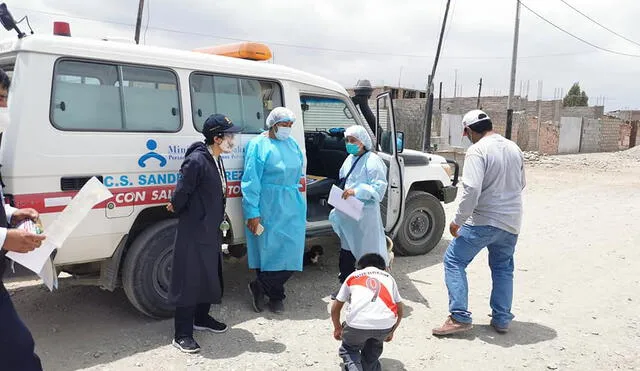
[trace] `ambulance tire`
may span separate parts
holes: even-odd
[[[431,251],[441,240],[444,231],[445,223],[445,214],[444,209],[440,201],[434,196],[426,192],[418,191],[411,191],[408,195],[405,205],[404,219],[396,237],[394,240],[394,250],[398,255],[407,256],[423,255]]]
[[[173,316],[175,309],[168,301],[168,293],[171,274],[171,265],[178,219],[168,219],[147,227],[134,241],[129,248],[126,255],[122,272],[122,279],[124,290],[128,299],[135,308],[147,316],[154,318],[168,318]]]

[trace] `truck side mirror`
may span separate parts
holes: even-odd
[[[397,131],[399,132],[396,132],[397,141],[396,146],[397,144],[397,153],[402,153],[404,149],[404,132],[403,132]]]
[[[6,3],[0,3],[0,22],[4,27],[8,31],[13,30],[12,29],[16,31],[19,39],[25,36],[25,34],[21,32],[16,23],[15,20],[8,9]]]

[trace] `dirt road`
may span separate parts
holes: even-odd
[[[545,157],[528,165],[524,226],[517,249],[516,259],[514,313],[516,317],[509,335],[497,335],[488,325],[490,278],[485,251],[481,253],[468,270],[470,285],[470,306],[476,326],[470,333],[440,340],[431,336],[431,328],[440,324],[447,316],[447,296],[443,280],[442,255],[450,239],[447,233],[436,250],[425,256],[395,259],[394,272],[407,306],[406,317],[393,342],[384,346],[383,363],[386,370],[491,370],[543,370],[552,369],[595,370],[640,369],[640,158],[635,155],[599,154],[587,156]],[[172,320],[158,321],[147,319],[133,310],[122,292],[108,293],[92,287],[70,287],[50,294],[40,285],[13,282],[15,304],[33,333],[46,370],[263,370],[338,369],[337,342],[332,339],[328,294],[335,288],[337,256],[335,243],[326,242],[322,266],[312,267],[295,277],[288,287],[287,312],[283,315],[257,315],[250,308],[246,287],[249,276],[244,262],[230,262],[225,265],[226,290],[224,304],[214,308],[213,314],[232,326],[226,335],[198,334],[197,339],[203,348],[201,355],[193,356],[181,354],[169,345],[172,333]],[[447,218],[451,220],[456,205],[447,205]]]

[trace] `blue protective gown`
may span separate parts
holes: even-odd
[[[306,217],[306,203],[300,189],[300,180],[303,175],[303,154],[293,137],[283,141],[260,135],[249,142],[246,148],[244,170],[241,185],[243,197],[242,203],[245,220],[260,216],[264,231],[262,235],[256,237],[246,226],[248,264],[250,269],[259,269],[263,271],[301,271],[303,267],[303,259],[305,243]]]
[[[342,249],[349,250],[358,261],[366,253],[376,253],[383,256],[388,266],[389,260],[379,203],[383,200],[387,187],[387,167],[379,156],[371,152],[367,152],[357,164],[346,181],[345,189],[354,189],[356,198],[364,202],[363,217],[358,221],[335,209],[331,211],[329,218],[334,231],[339,236]],[[341,167],[339,174],[341,179],[346,176],[357,156],[349,155]]]

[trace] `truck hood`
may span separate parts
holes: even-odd
[[[436,164],[446,164],[447,162],[445,158],[441,156],[437,155],[409,149],[405,149],[400,155],[400,156],[405,155],[415,158],[422,157],[429,161],[430,162],[432,162]]]

